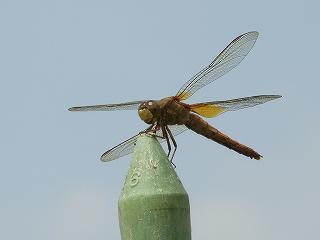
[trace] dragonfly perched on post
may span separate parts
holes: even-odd
[[[222,101],[215,101],[192,104],[187,104],[182,101],[190,97],[197,91],[220,77],[235,67],[242,61],[252,48],[258,37],[258,32],[252,31],[241,35],[235,38],[210,64],[195,75],[187,82],[180,89],[175,96],[167,97],[160,100],[145,100],[114,104],[87,106],[73,107],[68,110],[73,111],[102,111],[125,110],[137,110],[140,117],[144,122],[150,125],[143,133],[151,133],[161,141],[166,141],[168,146],[168,158],[170,155],[172,142],[174,149],[171,158],[171,162],[177,148],[177,144],[173,137],[189,129],[239,153],[254,159],[259,160],[262,156],[252,149],[234,140],[216,129],[200,117],[212,118],[228,111],[233,111],[258,105],[281,97],[280,95],[261,95]],[[131,153],[138,138],[141,132],[140,133],[128,139],[104,153],[101,157],[101,161],[110,161]]]

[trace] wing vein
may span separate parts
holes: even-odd
[[[222,76],[226,73],[231,70],[235,67],[242,61],[252,48],[258,36],[258,32],[253,31],[243,34],[236,38],[215,58],[210,64],[195,75],[187,82],[181,88],[175,96],[180,100],[184,100],[193,95],[196,91],[212,82]]]

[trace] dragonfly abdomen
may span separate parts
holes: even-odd
[[[232,139],[215,128],[213,127],[197,115],[190,113],[190,117],[188,122],[184,125],[193,131],[210,139],[239,153],[249,157],[258,160],[261,158],[261,155],[250,148]]]

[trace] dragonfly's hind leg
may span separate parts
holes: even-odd
[[[172,167],[176,168],[176,165],[173,163],[172,158],[173,160],[173,156],[176,150],[176,142],[174,140],[172,141],[175,147],[174,151],[171,157],[170,156],[170,155],[171,151],[171,145],[169,136],[170,134],[171,140],[172,138],[172,134],[168,128],[169,127],[166,126],[162,127],[162,130],[164,137],[166,140],[168,147],[168,155],[167,153],[168,158],[170,157],[170,161],[170,163],[174,166]],[[168,134],[169,132],[169,135]]]
[[[167,143],[168,151],[167,156],[168,158],[170,157],[170,162],[173,166],[175,169],[176,167],[176,166],[173,162],[173,158],[177,148],[177,145],[172,133],[171,133],[170,129],[166,126],[163,126],[161,127],[162,135],[163,136],[157,135],[157,131],[160,130],[160,126],[156,124],[155,124],[151,126],[145,131],[145,132],[153,136],[158,138],[165,139]],[[172,147],[171,148],[170,138],[174,146],[174,150],[171,156],[171,158],[170,155],[171,153]]]
[[[176,166],[173,162],[173,158],[177,149],[177,144],[173,136],[173,135],[168,126],[165,126],[166,130],[166,131],[169,135],[174,146],[174,150],[171,156],[170,161],[175,168]]]
[[[169,158],[171,151],[171,146],[168,134],[165,127],[160,128],[162,129],[162,132],[163,136],[166,140],[168,148],[168,152],[167,157]]]

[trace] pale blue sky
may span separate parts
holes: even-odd
[[[151,98],[156,99],[174,94],[191,77],[210,62],[233,38],[248,31],[256,30],[261,34],[253,49],[239,67],[197,93],[187,102],[218,100],[262,94],[281,94],[284,98],[253,108],[225,114],[208,121],[226,134],[256,150],[265,157],[260,161],[253,161],[192,132],[177,137],[179,148],[174,160],[177,166],[177,172],[190,196],[193,239],[284,240],[319,239],[320,190],[318,142],[320,115],[317,105],[320,101],[319,92],[319,5],[317,1],[140,1],[72,1],[68,0],[46,1],[11,1],[1,0],[0,5],[0,96],[1,108],[0,228],[0,239],[57,240],[120,239],[117,212],[117,202],[131,156],[109,163],[103,163],[98,159],[104,151],[143,129],[145,125],[134,111],[73,113],[66,111],[68,107],[79,105],[113,103]]]

